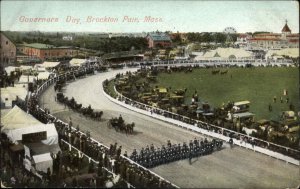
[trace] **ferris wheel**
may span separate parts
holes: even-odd
[[[224,34],[226,34],[226,42],[231,43],[233,42],[233,38],[232,34],[236,34],[237,32],[235,28],[231,27],[226,27],[223,31]]]
[[[226,27],[223,31],[223,33],[230,34],[232,34],[237,33],[236,29],[232,27]]]

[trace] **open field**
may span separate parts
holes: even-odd
[[[158,74],[158,82],[153,85],[169,87],[173,90],[181,88],[187,88],[185,102],[190,104],[192,95],[196,89],[201,101],[206,101],[214,107],[220,107],[224,101],[225,105],[229,101],[239,101],[248,100],[251,102],[250,111],[254,113],[256,120],[263,119],[271,119],[278,120],[281,111],[289,110],[290,102],[294,105],[296,111],[299,111],[299,72],[298,68],[257,68],[239,68],[221,69],[221,71],[228,70],[228,73],[223,75],[220,74],[214,75],[210,72],[214,69],[194,69],[192,73],[174,72],[172,74],[162,73]],[[288,91],[289,103],[286,103],[286,96],[283,96],[283,92],[284,88]],[[270,102],[272,106],[272,112],[269,112],[268,107]],[[273,103],[273,98],[274,96],[278,97],[276,103]],[[280,102],[280,97],[283,97],[283,103]]]

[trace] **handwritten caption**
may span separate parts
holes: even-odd
[[[163,18],[159,17],[148,16],[140,17],[135,17],[124,15],[126,16],[120,17],[114,17],[106,16],[102,17],[88,16],[86,18],[82,18],[73,16],[66,16],[65,18],[51,17],[32,17],[20,16],[18,20],[22,23],[39,22],[44,23],[42,22],[48,23],[52,23],[62,22],[72,24],[93,23],[156,23],[163,22]]]

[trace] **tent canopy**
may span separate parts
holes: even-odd
[[[36,155],[38,155],[46,153],[55,153],[55,154],[59,152],[60,150],[60,148],[58,144],[47,145],[40,142],[41,143],[26,143],[23,145],[27,147],[31,150],[30,153],[31,156]]]
[[[43,67],[48,68],[52,68],[57,66],[61,63],[59,62],[44,62],[42,65]]]
[[[13,106],[15,107],[2,118],[1,119],[2,124],[4,125],[2,129],[2,132],[6,133],[9,139],[14,143],[22,140],[24,134],[29,134],[33,133],[46,132],[46,139],[41,141],[44,144],[49,145],[58,144],[58,134],[54,125],[55,124],[44,124],[39,121],[29,114],[28,114],[21,109],[17,106]]]
[[[49,167],[52,172],[53,161],[51,156],[50,153],[43,153],[45,154],[36,155],[32,156],[33,160],[35,164],[35,168],[37,171],[41,171],[47,173],[47,170]]]
[[[25,70],[31,70],[32,68],[32,66],[26,66],[22,65],[19,67],[22,71]]]
[[[29,75],[31,76],[23,75],[21,75],[21,76],[18,83],[28,83],[28,81],[32,83],[36,80],[36,77],[34,76]]]
[[[1,88],[1,102],[5,103],[5,107],[11,107],[13,99],[14,100],[16,100],[17,95],[20,99],[25,100],[27,95],[27,91],[26,88],[22,87],[18,86],[20,87],[14,86],[16,87],[11,87]]]
[[[73,58],[73,59],[69,61],[71,62],[69,62],[71,66],[81,66],[87,63],[87,60],[85,59],[80,59]]]
[[[40,122],[31,115],[26,113],[22,109],[17,106],[15,106],[3,117],[1,117],[1,122],[4,126],[3,125],[2,131],[5,132],[9,130],[11,130],[29,127],[33,125],[38,125],[43,123]]]
[[[43,80],[48,79],[51,73],[49,72],[39,72],[38,77],[37,75],[38,79],[39,79]]]
[[[218,49],[208,51],[203,55],[197,55],[199,56],[195,57],[195,60],[214,60],[231,59],[243,59],[252,58],[253,56],[254,55],[250,52],[243,49],[229,48],[216,48]]]
[[[276,56],[288,56],[292,58],[296,58],[299,57],[299,48],[284,48],[286,49],[276,50],[269,50],[265,56],[267,58],[269,58],[275,55]]]
[[[243,113],[239,113],[233,114],[233,117],[238,118],[242,118],[253,117],[254,115],[254,114],[249,112],[245,112]]]
[[[8,77],[12,71],[15,71],[16,67],[12,66],[7,66],[9,67],[5,67],[5,72],[6,70]]]

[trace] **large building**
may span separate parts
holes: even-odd
[[[18,45],[18,50],[21,54],[22,53],[31,57],[36,57],[42,60],[53,59],[65,57],[73,57],[77,55],[78,50],[75,49],[71,47],[66,46],[56,47],[52,45],[46,44],[37,43],[34,43],[30,44],[23,44],[19,46]]]
[[[250,40],[249,38],[249,43],[250,47],[254,48],[269,49],[273,49],[292,48],[299,48],[299,33],[297,34],[292,34],[291,30],[287,24],[287,20],[286,23],[283,28],[282,27],[281,33],[262,33],[254,35]]]
[[[171,40],[169,35],[165,33],[160,32],[157,32],[153,33],[149,33],[146,38],[147,38],[148,43],[148,47],[150,48],[154,48],[161,47],[161,48],[170,47],[171,45]]]
[[[17,49],[15,44],[6,36],[1,32],[1,39],[0,54],[0,58],[1,64],[5,64],[14,63],[16,60],[16,55]]]

